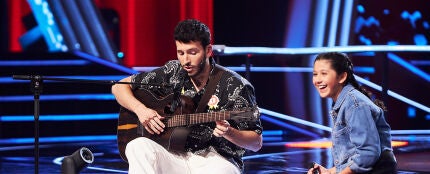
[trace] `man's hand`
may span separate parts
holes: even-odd
[[[229,122],[225,120],[221,120],[223,121],[216,121],[216,126],[213,132],[213,136],[214,135],[217,137],[224,137],[222,136],[228,135],[230,126]]]
[[[149,108],[148,108],[142,105],[141,105],[137,107],[134,112],[138,117],[140,122],[144,127],[150,134],[155,134],[153,133],[159,134],[164,131],[165,126],[163,122],[161,120],[165,118],[161,116],[154,110]]]

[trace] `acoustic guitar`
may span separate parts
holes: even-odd
[[[170,151],[184,152],[186,139],[189,132],[186,126],[195,124],[199,124],[217,121],[218,120],[229,120],[237,122],[250,121],[256,121],[259,117],[259,112],[258,107],[246,108],[240,110],[205,113],[194,113],[195,109],[190,97],[181,96],[181,105],[171,114],[167,114],[173,99],[173,93],[163,96],[159,96],[146,89],[132,91],[135,97],[146,106],[155,110],[159,114],[165,118],[161,121],[166,125],[164,131],[160,134],[150,134],[145,129],[134,112],[130,111],[123,107],[120,107],[120,112],[118,120],[117,135],[117,140],[119,152],[122,159],[126,162],[125,148],[128,142],[138,137],[146,137],[151,139]]]

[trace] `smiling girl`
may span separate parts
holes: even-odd
[[[386,121],[384,116],[386,108],[381,100],[376,100],[372,101],[371,94],[358,84],[354,76],[353,69],[353,65],[348,56],[342,53],[334,52],[318,54],[314,62],[313,75],[313,84],[322,98],[331,98],[333,101],[332,108],[330,115],[333,121],[332,134],[333,147],[332,152],[334,167],[327,169],[316,163],[307,173],[312,174],[316,169],[320,174],[333,173],[396,173],[396,160],[392,151],[391,141],[390,126]]]

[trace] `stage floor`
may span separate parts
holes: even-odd
[[[268,142],[264,143],[263,148],[258,152],[248,152],[244,158],[245,166],[245,173],[250,174],[261,174],[282,173],[301,174],[306,173],[306,169],[311,161],[315,161],[324,165],[331,165],[330,149],[317,147],[299,147],[287,146],[286,144],[292,145],[293,141],[288,142]],[[39,162],[38,169],[39,173],[61,173],[61,161],[63,157],[71,154],[82,147],[86,147],[91,150],[94,156],[94,162],[81,170],[81,173],[127,173],[127,164],[119,157],[116,142],[117,141],[111,140],[75,142],[61,143],[44,143],[39,145]],[[415,138],[408,138],[412,141],[407,141],[407,145],[395,148],[395,154],[398,161],[398,167],[399,173],[430,173],[430,144],[427,138],[419,140]],[[31,143],[26,145],[22,145],[4,146],[0,148],[1,157],[0,162],[0,173],[35,173],[36,166],[34,162],[35,161],[34,148]]]

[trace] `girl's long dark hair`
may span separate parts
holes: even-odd
[[[327,53],[322,53],[318,54],[314,62],[318,60],[327,60],[331,62],[331,66],[336,72],[339,75],[345,72],[347,73],[347,77],[346,81],[344,85],[350,84],[356,89],[365,95],[370,99],[378,106],[385,111],[387,111],[386,107],[382,101],[377,99],[372,99],[372,93],[366,89],[358,83],[354,76],[353,66],[352,62],[346,54],[338,52],[325,52]]]

